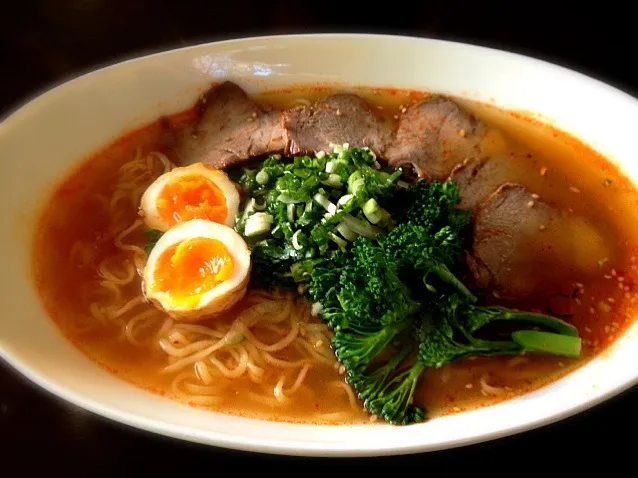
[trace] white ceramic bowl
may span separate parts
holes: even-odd
[[[34,382],[66,400],[98,414],[146,430],[191,441],[232,448],[282,454],[348,456],[403,454],[447,448],[501,437],[546,424],[591,407],[637,382],[638,338],[638,326],[632,328],[604,355],[551,386],[502,404],[408,427],[375,426],[309,426],[259,421],[207,412],[153,395],[109,375],[68,343],[45,314],[30,280],[29,253],[36,208],[54,181],[60,179],[66,169],[128,130],[165,114],[181,111],[193,104],[198,93],[213,81],[231,78],[250,92],[296,84],[335,82],[360,85],[422,89],[491,102],[503,107],[537,113],[557,127],[578,136],[619,165],[632,180],[638,183],[638,166],[634,127],[638,122],[638,100],[590,78],[544,62],[491,49],[436,40],[366,35],[304,35],[245,39],[203,45],[135,59],[87,74],[44,93],[8,117],[0,126],[0,155],[3,170],[0,180],[0,242],[2,246],[0,342],[0,356]]]

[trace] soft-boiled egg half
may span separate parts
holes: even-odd
[[[242,237],[233,229],[225,225],[202,219],[193,219],[181,223],[168,230],[158,241],[149,255],[143,277],[143,287],[146,298],[174,319],[189,322],[214,316],[230,308],[245,295],[249,279],[251,264],[249,250]]]
[[[240,196],[237,188],[225,172],[210,168],[201,163],[196,163],[191,165],[175,168],[156,179],[146,190],[141,199],[141,210],[145,224],[148,228],[166,231],[175,225],[193,219],[204,219],[233,227],[240,202]]]

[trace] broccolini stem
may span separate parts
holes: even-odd
[[[472,302],[476,302],[477,298],[445,265],[441,264],[437,264],[432,267],[431,271],[444,282],[450,285],[459,291],[464,297]]]
[[[546,332],[526,330],[514,332],[512,335],[513,340],[527,351],[534,352],[540,352],[578,358],[581,352],[581,339],[577,337]]]
[[[473,313],[477,313],[494,314],[498,316],[491,320],[519,321],[524,322],[529,322],[547,327],[552,329],[559,334],[574,337],[578,337],[579,333],[576,327],[560,319],[544,314],[520,311],[515,311],[500,307],[473,307]],[[476,329],[470,331],[474,332]]]

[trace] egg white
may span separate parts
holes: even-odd
[[[167,231],[171,226],[163,220],[158,210],[157,202],[163,189],[172,182],[177,181],[184,176],[200,176],[209,180],[215,184],[221,191],[225,199],[227,211],[227,216],[224,224],[231,227],[234,226],[237,212],[239,208],[240,200],[239,192],[236,186],[224,171],[218,170],[208,167],[201,163],[195,163],[188,166],[174,168],[170,171],[163,174],[152,183],[146,190],[141,199],[140,207],[144,222],[148,228],[163,231]]]
[[[179,224],[168,230],[158,241],[151,252],[144,270],[143,281],[143,290],[146,298],[157,307],[176,320],[191,322],[215,316],[227,310],[234,305],[245,295],[250,275],[251,265],[250,254],[247,246],[242,237],[233,229],[225,225],[202,219],[193,219]],[[163,292],[156,289],[155,274],[158,259],[168,248],[185,240],[201,237],[219,240],[224,244],[233,260],[234,266],[231,276],[226,280],[200,295],[199,301],[195,304],[178,304],[172,298],[170,292]]]

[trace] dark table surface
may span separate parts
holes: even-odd
[[[562,11],[556,4],[507,4],[493,9],[480,2],[421,1],[416,6],[393,1],[391,7],[361,2],[361,7],[333,1],[312,2],[292,1],[255,2],[221,1],[192,2],[149,0],[38,0],[7,3],[0,10],[0,114],[7,113],[46,88],[91,69],[145,53],[233,37],[286,33],[323,32],[370,32],[415,35],[477,43],[542,58],[588,74],[634,94],[638,91],[638,69],[636,65],[636,29],[630,13],[607,3],[584,4]],[[354,460],[334,460],[278,457],[223,450],[185,443],[124,427],[70,405],[38,389],[0,361],[0,470],[20,470],[20,475],[56,471],[75,476],[108,476],[142,471],[149,475],[204,472],[216,473],[234,470],[227,465],[245,464],[274,465],[275,473],[299,464],[408,465],[445,466],[454,471],[467,467],[477,471],[509,473],[527,469],[550,473],[554,467],[548,461],[561,462],[573,471],[600,463],[607,469],[633,462],[633,433],[638,422],[638,388],[629,391],[591,410],[556,424],[502,440],[451,450],[421,455]]]

